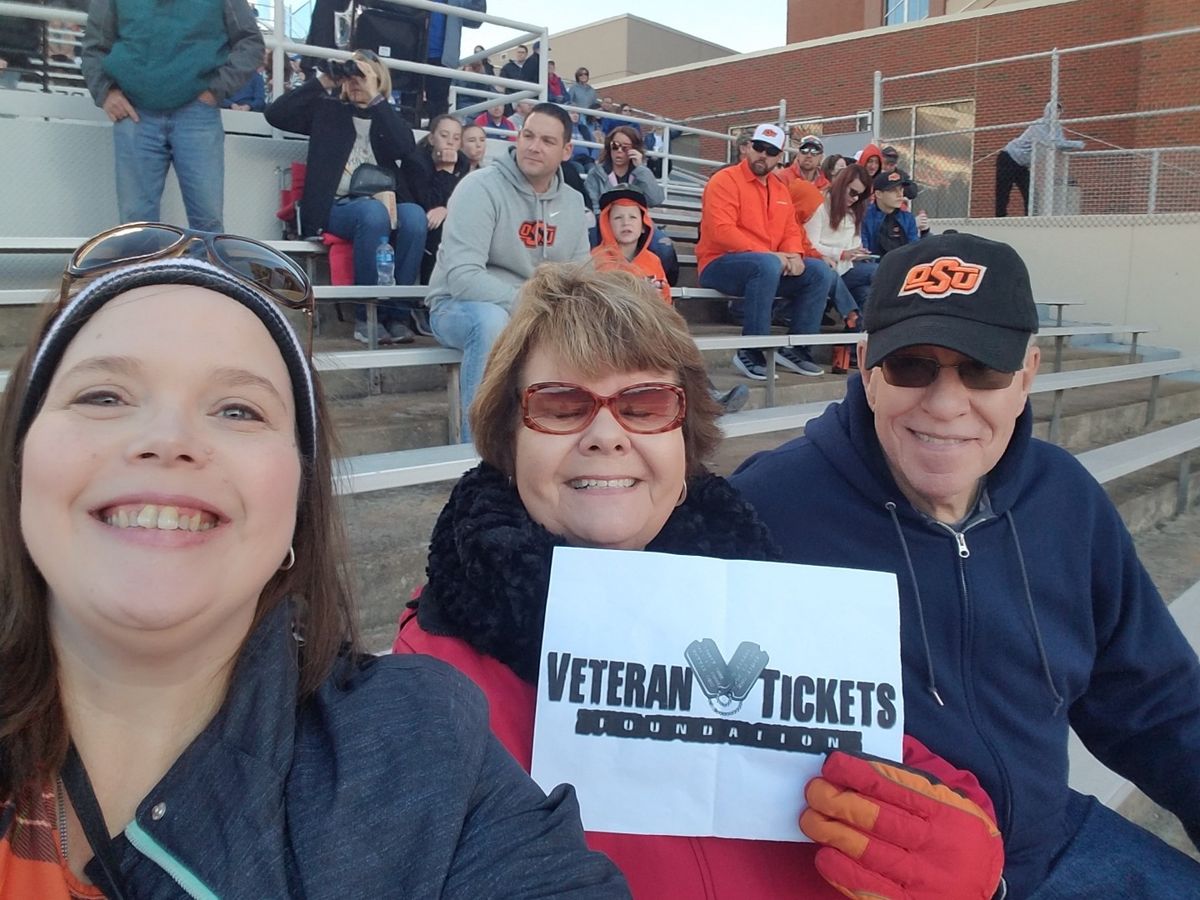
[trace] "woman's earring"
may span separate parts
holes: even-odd
[[[294,547],[289,546],[288,554],[283,565],[280,566],[280,571],[286,571],[292,569],[295,564],[296,558]]]
[[[682,506],[686,500],[688,493],[688,486],[685,478],[680,495],[675,506],[678,507]]]

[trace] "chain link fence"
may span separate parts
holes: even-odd
[[[895,146],[920,189],[916,205],[938,218],[1071,215],[1118,216],[1200,212],[1200,107],[1193,91],[1200,52],[1199,26],[1131,38],[899,75],[876,74],[875,118],[878,144]]]

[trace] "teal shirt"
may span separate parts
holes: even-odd
[[[209,87],[218,68],[228,60],[230,48],[223,10],[223,0],[112,0],[116,18],[116,38],[103,63],[104,69],[136,107],[161,111],[177,109],[191,101]]]

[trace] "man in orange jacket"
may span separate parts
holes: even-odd
[[[700,286],[744,298],[743,335],[769,335],[772,309],[777,294],[786,302],[789,333],[812,334],[819,330],[821,319],[836,273],[818,257],[805,260],[806,253],[813,253],[804,231],[797,224],[793,205],[785,185],[771,174],[784,147],[784,132],[774,124],[758,125],[742,162],[719,171],[711,177],[703,195],[700,237],[697,247]],[[776,364],[798,375],[819,376],[824,371],[813,362],[807,347],[785,347],[775,352]],[[753,380],[766,380],[766,360],[762,350],[743,349],[734,354],[734,367]]]

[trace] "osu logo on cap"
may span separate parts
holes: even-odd
[[[895,170],[888,175],[888,181],[901,181],[901,176],[899,172]]]
[[[973,294],[980,286],[987,267],[966,262],[957,257],[946,256],[913,267],[909,270],[898,296],[917,294],[923,297],[934,299],[943,298],[950,294]]]
[[[779,133],[776,129],[769,127],[764,127],[762,130],[762,135],[766,137],[778,137]]]
[[[525,246],[532,249],[541,246],[554,246],[558,226],[549,225],[541,221],[526,221],[519,227],[519,237]]]

